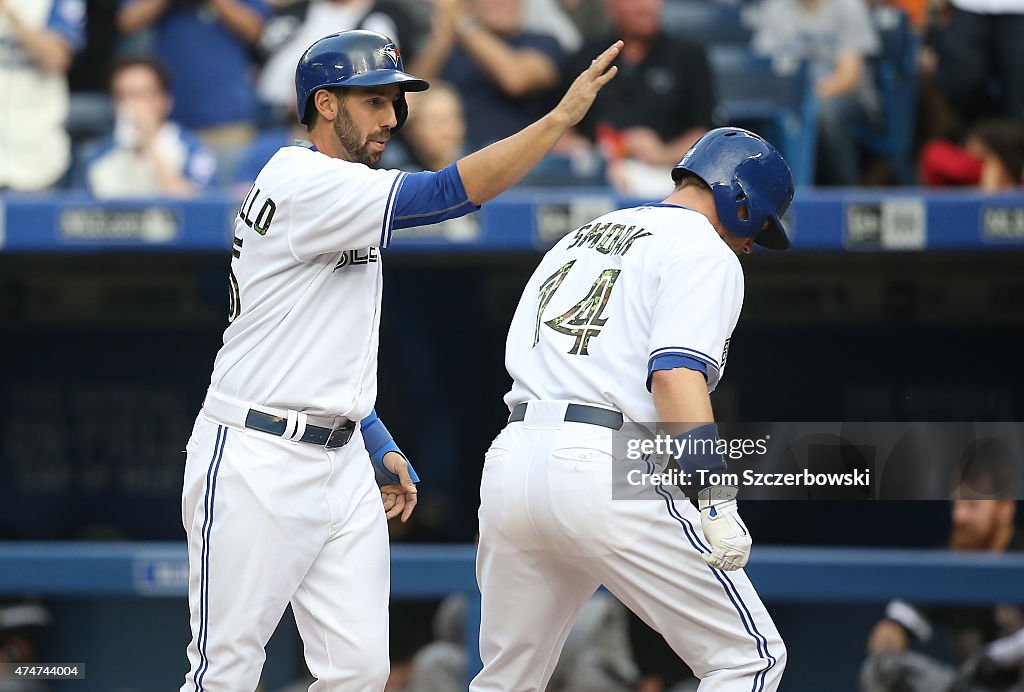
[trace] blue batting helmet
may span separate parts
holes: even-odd
[[[713,130],[701,137],[672,170],[673,181],[678,182],[685,171],[703,180],[711,188],[719,217],[726,229],[738,237],[754,237],[756,243],[770,249],[786,250],[791,246],[781,221],[793,198],[795,183],[789,167],[779,152],[759,135],[741,128],[727,127]],[[745,218],[741,213],[745,204]]]
[[[403,93],[395,104],[397,122],[396,131],[405,121],[409,111],[403,94],[407,91],[425,91],[429,86],[428,82],[405,72],[400,52],[395,43],[388,37],[372,31],[354,30],[333,34],[320,39],[307,49],[297,63],[295,78],[299,121],[306,125],[316,110],[309,102],[318,89],[337,87],[360,87],[398,84]]]

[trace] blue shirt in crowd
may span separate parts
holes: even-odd
[[[256,110],[249,50],[245,42],[222,22],[213,8],[208,5],[187,6],[177,3],[156,22],[154,57],[170,72],[174,101],[173,120],[190,129],[199,129],[251,120]],[[239,0],[265,17],[270,13],[266,0]],[[121,7],[139,0],[120,0]]]
[[[455,46],[443,70],[442,78],[456,87],[462,99],[465,111],[473,117],[467,117],[467,144],[469,150],[474,150],[515,133],[541,117],[555,105],[554,90],[525,98],[517,98],[506,95],[501,89],[473,60],[461,46]],[[556,39],[548,35],[526,32],[510,37],[502,37],[507,44],[516,49],[532,48],[549,57],[560,71],[564,59],[564,55]]]

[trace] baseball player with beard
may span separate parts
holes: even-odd
[[[381,296],[381,256],[394,231],[464,215],[517,183],[586,112],[600,88],[613,78],[620,41],[596,58],[551,112],[522,131],[462,159],[440,172],[409,173],[370,169],[408,113],[404,92],[426,90],[428,83],[404,72],[400,53],[389,37],[355,30],[325,37],[306,50],[296,68],[297,111],[313,146],[284,146],[259,173],[234,220],[234,251],[231,263],[229,324],[214,365],[210,387],[186,449],[182,511],[190,562],[189,597],[192,637],[187,652],[191,667],[181,691],[251,691],[257,686],[265,656],[264,648],[289,602],[293,610],[316,691],[353,692],[382,690],[389,675],[388,634],[389,554],[385,514],[407,519],[416,504],[416,476],[374,411]]]
[[[704,471],[724,471],[724,460],[713,452],[719,440],[709,396],[723,376],[729,339],[739,317],[744,287],[739,255],[750,252],[754,243],[779,250],[790,247],[780,219],[793,198],[794,182],[784,158],[761,137],[739,128],[721,128],[705,134],[672,170],[676,190],[661,203],[614,211],[567,234],[546,254],[525,289],[509,330],[505,361],[514,384],[504,399],[512,415],[487,452],[482,480],[477,575],[482,594],[481,651],[484,667],[470,687],[475,692],[543,691],[582,604],[602,585],[658,632],[701,679],[701,692],[758,692],[778,689],[787,654],[779,633],[743,571],[752,543],[736,507],[736,487],[700,487],[696,508],[683,496],[660,487],[633,496],[653,501],[613,500],[613,482],[621,489],[630,469],[651,474],[656,467],[644,458],[632,469],[622,461],[627,425],[656,427],[692,443],[675,461],[694,480]]]

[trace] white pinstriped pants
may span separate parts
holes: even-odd
[[[477,575],[483,598],[480,647],[484,668],[471,685],[472,692],[528,692],[544,690],[569,632],[582,605],[601,584],[658,632],[701,679],[700,692],[769,692],[778,689],[787,656],[780,635],[744,572],[723,572],[707,566],[700,554],[708,551],[701,529],[699,513],[690,502],[656,494],[652,500],[612,500],[611,451],[614,431],[594,425],[562,422],[567,402],[530,402],[525,421],[509,424],[494,441],[487,453],[481,486],[480,529]]]
[[[265,433],[220,425],[200,414],[188,444],[182,501],[183,524],[187,534],[190,567],[189,590],[192,638],[187,651],[191,667],[180,692],[252,692],[257,686],[265,659],[265,646],[290,602],[304,647],[305,661],[316,680],[309,689],[316,692],[381,692],[389,675],[388,608],[390,571],[387,526],[379,493],[358,429],[346,446],[331,450],[305,443],[286,441]]]

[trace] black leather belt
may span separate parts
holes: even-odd
[[[307,424],[304,432],[299,441],[324,447],[328,449],[340,448],[349,442],[354,432],[356,424],[354,421],[347,421],[342,425],[333,429],[314,425]],[[245,421],[245,427],[279,436],[284,436],[288,427],[288,419],[256,410],[250,408]]]
[[[570,403],[567,406],[563,421],[590,424],[617,430],[623,426],[623,415],[619,412],[588,405]],[[524,402],[514,405],[508,422],[520,422],[525,420],[528,403]]]

